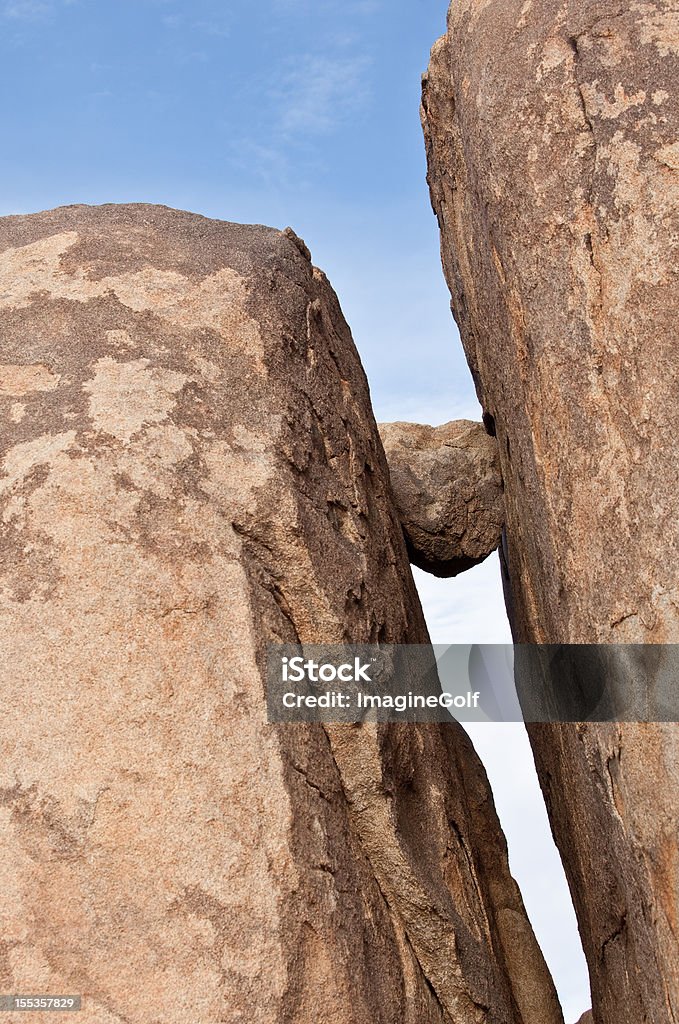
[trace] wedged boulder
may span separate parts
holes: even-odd
[[[441,577],[451,577],[479,563],[499,546],[504,519],[503,492],[496,441],[489,436],[482,424],[460,419],[437,426],[400,422],[379,424],[380,434],[387,458],[395,503],[404,532],[410,561],[423,570]]]
[[[559,1024],[554,990],[507,866],[506,850],[482,767],[460,727],[269,725],[264,712],[266,642],[427,642],[426,630],[411,575],[363,371],[334,293],[294,233],[223,223],[158,207],[76,207],[0,220],[0,523],[0,697],[3,706],[0,781],[1,986],[5,992],[82,992],[88,1024],[212,1023]]]
[[[450,6],[447,35],[435,45],[422,96],[431,198],[440,225],[442,258],[462,339],[483,408],[495,424],[505,489],[507,593],[515,639],[556,643],[679,643],[679,536],[676,519],[679,466],[679,352],[677,348],[679,211],[676,3],[665,0],[623,5],[592,0],[458,0]],[[574,898],[592,981],[594,1019],[599,1024],[646,1021],[669,1024],[679,1018],[679,855],[679,731],[675,725],[598,724],[533,726],[530,731],[541,781]],[[623,651],[609,666],[612,673],[628,671]]]

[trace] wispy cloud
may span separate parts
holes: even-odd
[[[166,29],[174,30],[181,29],[185,31],[200,33],[209,36],[220,38],[227,38],[231,33],[231,28],[225,17],[219,16],[199,19],[195,20],[180,14],[170,14],[162,17],[161,22]]]
[[[59,8],[75,6],[80,0],[0,0],[0,18],[9,22],[19,23],[38,23],[51,20],[59,13]]]
[[[291,165],[287,154],[280,146],[262,144],[253,139],[242,138],[231,140],[229,149],[230,153],[229,160],[230,164],[249,176],[254,176],[268,189],[273,191],[277,188],[291,182]],[[296,182],[299,186],[299,170],[297,170]]]
[[[176,59],[178,64],[182,65],[195,64],[205,64],[210,62],[210,55],[204,49],[193,49],[184,51],[177,55]]]
[[[292,185],[299,191],[307,174],[311,181],[327,163],[327,146],[318,142],[341,130],[347,123],[363,117],[372,99],[371,76],[372,60],[364,54],[354,52],[351,56],[331,48],[324,53],[304,53],[280,61],[269,74],[250,79],[243,99],[252,106],[254,115],[249,133],[231,136],[230,143],[232,165],[247,169],[268,187]],[[221,127],[227,131],[226,121]]]
[[[283,13],[297,13],[312,11],[316,13],[341,11],[348,16],[360,15],[371,15],[383,9],[385,0],[273,0],[273,7]]]
[[[191,26],[196,31],[201,32],[209,36],[220,38],[227,38],[231,33],[230,27],[225,21],[218,18],[211,18],[194,21]]]
[[[271,95],[279,112],[278,131],[284,136],[327,134],[366,104],[370,94],[367,73],[370,63],[367,58],[360,56],[349,58],[307,55],[288,65]]]
[[[8,0],[2,7],[2,14],[4,18],[17,21],[39,21],[51,16],[55,10],[55,4],[46,0]]]

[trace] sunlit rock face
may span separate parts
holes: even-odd
[[[679,642],[679,534],[676,513],[679,478],[679,381],[677,255],[679,240],[677,4],[666,0],[627,4],[574,0],[457,0],[450,8],[447,34],[434,47],[422,96],[431,198],[440,224],[443,262],[462,339],[484,410],[497,435],[505,492],[507,589],[516,639],[556,642]],[[678,893],[679,737],[675,726],[582,726],[533,728],[532,739],[542,783],[574,896],[592,979],[594,1020],[599,1024],[675,1021],[679,1013]]]
[[[460,727],[267,725],[263,683],[267,642],[427,642],[363,371],[334,293],[294,233],[222,223],[156,206],[71,208],[0,220],[0,517],[0,696],[2,701],[0,974],[5,992],[80,992],[89,1024],[147,1023],[350,1024],[560,1024],[554,991],[507,865],[506,851],[483,769]]]

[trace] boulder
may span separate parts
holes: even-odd
[[[508,868],[506,850],[482,767],[460,727],[273,725],[266,721],[264,683],[269,642],[427,642],[427,633],[412,579],[363,371],[336,297],[294,232],[230,224],[153,206],[73,207],[0,221],[0,523],[0,645],[3,759],[0,768],[1,985],[5,992],[82,993],[88,1024],[246,1021],[250,1024],[394,1024],[560,1024],[554,990]]]
[[[480,423],[460,419],[436,427],[402,422],[379,424],[379,430],[387,458],[395,503],[404,532],[411,562],[423,570],[441,577],[454,576],[480,562],[498,547],[504,522],[503,493],[496,442]]]
[[[462,340],[487,420],[495,425],[505,490],[507,599],[516,640],[554,643],[676,643],[679,639],[679,534],[675,523],[679,472],[679,356],[677,348],[679,209],[676,3],[664,0],[624,5],[603,0],[458,0],[450,6],[447,34],[435,45],[423,91],[423,115],[432,202],[440,225],[443,263]],[[679,1017],[679,856],[679,731],[675,725],[600,724],[534,726],[530,731],[539,773],[574,899],[589,966],[598,1024],[645,1021],[668,1024]],[[627,654],[611,655],[610,672],[627,672]]]

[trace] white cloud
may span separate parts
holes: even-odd
[[[161,23],[167,30],[175,30],[182,29],[218,38],[227,38],[231,33],[230,26],[223,16],[197,19],[193,20],[189,19],[184,15],[176,13],[164,15],[160,18]]]
[[[230,162],[234,167],[238,167],[250,177],[255,177],[268,190],[272,192],[281,187],[290,183],[292,179],[291,165],[287,155],[283,148],[275,144],[265,145],[251,138],[240,138],[230,142]],[[295,181],[299,184],[299,171],[296,167]]]
[[[289,62],[270,95],[278,110],[278,131],[285,136],[327,134],[368,102],[370,92],[367,80],[367,72],[370,62],[364,57],[341,58],[328,56],[305,55]]]
[[[5,18],[16,20],[21,20],[34,21],[41,20],[53,14],[55,9],[55,3],[42,0],[10,0],[2,7],[2,13]]]
[[[249,80],[248,103],[257,98],[256,110],[263,112],[259,119],[255,113],[249,134],[230,138],[230,161],[234,166],[247,167],[248,173],[271,187],[288,187],[294,184],[297,193],[303,189],[305,179],[325,165],[325,150],[316,144],[319,137],[328,136],[349,120],[360,116],[370,102],[371,94],[369,75],[371,61],[361,54],[350,57],[339,56],[331,50],[324,55],[307,53],[285,59],[267,76],[254,76]],[[219,127],[227,131],[230,125],[226,121]]]
[[[203,64],[210,62],[210,56],[205,50],[197,49],[195,50],[188,50],[177,55],[176,58],[177,63],[181,65],[185,65],[194,63]]]
[[[340,11],[346,15],[370,15],[379,12],[383,7],[383,0],[273,0],[273,7],[284,13],[300,13],[311,11],[315,13]]]
[[[209,36],[221,38],[226,38],[231,34],[231,30],[224,20],[214,18],[210,19],[203,19],[192,22],[191,28],[196,31],[201,32]]]
[[[5,0],[0,3],[0,18],[17,23],[38,23],[48,21],[57,15],[60,7],[70,7],[80,2],[80,0]]]

